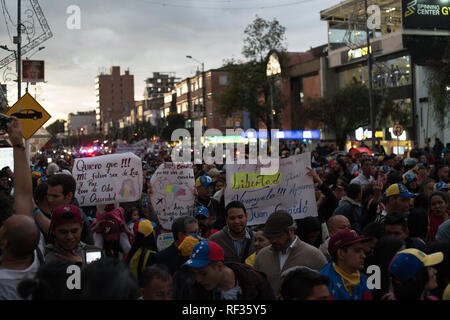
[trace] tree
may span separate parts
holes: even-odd
[[[173,131],[180,128],[185,128],[186,126],[185,122],[186,122],[184,115],[180,114],[170,114],[166,117],[166,121],[161,133],[161,138],[165,141],[172,141],[171,135],[172,136]]]
[[[64,133],[65,130],[64,127],[66,121],[64,120],[57,120],[45,128],[50,133],[52,137],[52,141],[56,141],[57,134],[60,133]]]
[[[267,56],[272,51],[278,51],[284,61],[286,57],[286,48],[284,43],[285,39],[285,27],[280,25],[276,18],[269,22],[257,16],[251,24],[246,27],[245,32],[244,45],[242,51],[243,56],[248,60],[245,63],[241,61],[232,59],[224,62],[223,70],[229,72],[229,83],[226,90],[220,99],[220,103],[219,112],[225,116],[230,117],[234,112],[247,110],[253,122],[258,126],[259,121],[264,122],[269,131],[271,127],[270,81],[274,79],[268,79],[266,72]],[[276,90],[274,92],[274,104],[282,108],[282,100]]]
[[[427,61],[427,65],[430,69],[430,74],[427,80],[427,86],[429,91],[429,95],[433,108],[434,119],[442,131],[446,126],[450,124],[450,118],[447,116],[450,109],[450,42],[448,42],[447,46],[441,58],[442,59],[435,59]]]
[[[357,128],[369,125],[369,89],[363,84],[359,83],[355,83],[337,91],[334,95],[323,98],[307,98],[308,102],[305,107],[305,114],[309,119],[323,123],[331,131],[335,133],[336,137],[336,143],[340,150],[344,150],[345,144],[347,140],[347,135],[353,134]],[[387,119],[394,108],[391,100],[387,99],[377,92],[374,92],[374,101],[375,127]]]

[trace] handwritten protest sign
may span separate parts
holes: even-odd
[[[291,214],[294,219],[299,219],[309,216],[317,216],[317,211],[314,190],[314,186],[312,177],[308,176],[306,168],[311,166],[311,157],[310,153],[305,153],[280,160],[278,172],[272,175],[260,175],[261,164],[241,164],[227,165],[226,169],[227,175],[227,187],[225,191],[225,203],[227,204],[233,200],[237,200],[242,202],[246,208],[248,215],[248,225],[264,224],[270,214],[278,210],[285,210]]]
[[[164,229],[170,230],[172,225],[172,221],[178,217],[186,215],[191,215],[193,211],[195,198],[194,193],[195,183],[192,163],[176,163],[168,162],[160,165],[151,178],[152,191],[151,202],[158,216],[158,220]]]
[[[76,181],[77,185],[75,196],[81,206],[90,206],[120,202],[131,202],[140,199],[142,191],[143,181],[142,164],[140,158],[131,153],[126,153],[122,154],[114,154],[88,158],[79,158],[75,160],[73,168],[72,174]]]
[[[161,251],[169,247],[174,242],[174,238],[172,233],[163,233],[159,235],[157,239],[157,245],[158,251]]]

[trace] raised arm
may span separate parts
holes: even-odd
[[[8,124],[8,136],[13,148],[14,170],[14,205],[15,213],[26,215],[32,217],[32,197],[33,197],[31,172],[26,154],[25,147],[23,142],[22,129],[20,122],[16,117],[12,117],[13,121]]]

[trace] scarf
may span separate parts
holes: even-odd
[[[346,290],[349,294],[351,297],[355,287],[360,283],[360,275],[358,271],[355,272],[350,274],[346,272],[336,264],[333,261],[333,267],[335,270],[340,276]]]

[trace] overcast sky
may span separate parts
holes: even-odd
[[[267,20],[277,19],[286,29],[287,51],[302,51],[327,43],[327,23],[320,21],[319,11],[340,3],[338,0],[156,0],[39,0],[40,5],[54,36],[41,44],[45,49],[34,54],[32,59],[45,60],[45,77],[47,82],[30,87],[30,92],[52,116],[45,126],[60,118],[66,119],[69,112],[94,110],[96,101],[95,90],[95,78],[102,69],[108,71],[113,64],[121,67],[121,74],[126,68],[134,75],[136,100],[143,99],[144,79],[151,76],[153,72],[175,72],[177,77],[184,78],[194,74],[198,66],[196,62],[184,56],[189,55],[205,63],[205,70],[221,67],[224,59],[241,58],[245,27],[253,21],[257,15]],[[13,48],[6,26],[7,21],[11,36],[16,35],[16,27],[11,24],[17,21],[17,0],[5,0],[10,17],[0,9],[0,44]],[[72,15],[66,12],[70,5],[77,5],[81,11],[81,28],[73,30],[67,29],[67,21]],[[17,86],[9,80],[8,84],[10,105],[16,102]],[[29,0],[22,0],[23,11],[30,7]],[[0,82],[4,82],[5,67],[0,72]],[[0,60],[7,56],[7,52],[0,49]],[[9,67],[15,70],[15,63],[10,63]],[[22,19],[26,20],[27,15],[24,11]],[[42,32],[39,26],[35,32]],[[23,95],[25,83],[22,87]]]

